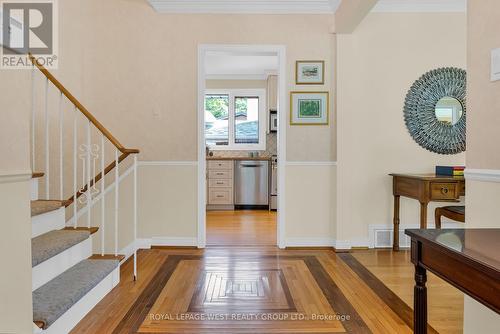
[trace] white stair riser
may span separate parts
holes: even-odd
[[[38,200],[39,198],[39,182],[38,178],[32,178],[30,184],[31,182],[31,200]]]
[[[79,243],[32,268],[32,291],[33,291],[48,282],[76,264],[92,255],[92,241],[90,237],[89,238]]]
[[[52,211],[39,215],[35,216],[31,218],[32,222],[32,238],[51,231],[56,230],[63,229],[65,226],[65,208],[63,207],[56,210]]]
[[[55,322],[46,330],[42,331],[43,334],[60,334],[69,333],[87,313],[115,287],[120,282],[120,267],[118,267],[107,276],[97,285],[67,311]]]

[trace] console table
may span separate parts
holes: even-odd
[[[404,232],[411,237],[411,260],[415,267],[414,308],[414,333],[423,334],[427,333],[427,310],[426,269],[435,274],[487,307],[500,314],[500,229],[409,229]]]
[[[400,203],[400,197],[402,196],[418,200],[420,203],[420,228],[424,229],[427,228],[427,211],[428,203],[433,201],[446,202],[458,202],[460,196],[465,195],[465,181],[464,177],[443,176],[437,176],[433,174],[390,174],[393,178],[394,214],[393,225],[394,223],[393,250],[398,251],[399,247]]]

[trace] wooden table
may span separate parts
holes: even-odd
[[[428,203],[433,201],[446,202],[458,202],[460,196],[465,195],[465,181],[464,177],[441,176],[437,176],[433,174],[394,174],[390,174],[393,178],[394,214],[393,225],[394,223],[393,250],[398,251],[399,247],[400,204],[400,197],[402,196],[418,200],[420,203],[420,228],[424,229],[427,228],[427,211]]]
[[[414,306],[414,333],[422,334],[427,333],[427,302],[426,279],[426,269],[435,274],[500,315],[500,229],[409,229],[404,232],[411,237],[411,260],[415,267]]]

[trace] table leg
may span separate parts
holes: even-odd
[[[395,251],[399,251],[399,235],[400,215],[400,196],[398,195],[394,195],[394,210],[393,225],[394,229],[393,244],[393,250]]]
[[[428,203],[426,202],[420,202],[420,228],[422,229],[426,229],[427,227],[427,213]]]
[[[419,334],[427,334],[427,294],[426,283],[427,279],[426,274],[426,270],[422,267],[418,265],[415,265],[415,275],[414,298],[414,333]]]

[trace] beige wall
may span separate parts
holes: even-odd
[[[335,212],[336,194],[336,167],[331,165],[288,165],[286,168],[286,200],[287,210],[285,214],[286,222],[285,237],[287,246],[323,246],[332,245],[334,238],[334,229],[336,218]]]
[[[500,170],[500,158],[498,144],[500,140],[500,134],[498,130],[500,126],[500,81],[490,83],[490,53],[491,49],[500,47],[500,37],[497,33],[500,28],[500,4],[497,0],[468,1],[468,57],[467,62],[468,76],[467,157],[467,168]],[[468,179],[467,184],[467,194],[466,198],[467,214],[467,226],[478,228],[489,227],[500,228],[497,210],[500,199],[500,182],[482,182]],[[464,333],[497,333],[500,326],[500,316],[470,298],[466,298],[464,313]]]
[[[29,141],[30,109],[31,93],[29,89],[30,85],[30,72],[23,70],[0,70],[0,158],[0,228],[2,232],[2,240],[0,244],[0,251],[2,255],[2,275],[0,275],[0,333],[32,333],[31,266],[31,232],[29,202],[30,189],[28,180],[31,172],[29,156],[30,156]],[[14,180],[8,176],[24,174],[24,181]]]
[[[93,0],[85,2],[90,16],[81,19],[85,21],[93,20],[85,34],[84,80],[85,100],[97,117],[126,145],[140,147],[143,153],[141,159],[148,160],[197,160],[197,48],[199,44],[283,44],[287,46],[287,90],[294,89],[294,67],[296,59],[324,59],[327,64],[327,71],[332,69],[334,39],[329,31],[333,19],[328,15],[165,15],[156,13],[146,2],[135,2],[115,0],[105,2]],[[329,160],[333,158],[335,144],[333,138],[333,132],[330,127],[295,127],[287,129],[288,159],[293,160]],[[318,88],[330,90],[332,75],[326,77],[326,85]],[[139,30],[136,22],[141,22]],[[306,87],[311,90],[319,87]]]
[[[197,53],[199,44],[273,44],[285,45],[287,49],[286,80],[287,92],[291,90],[325,90],[330,92],[332,104],[330,126],[304,127],[287,125],[287,159],[294,161],[331,161],[336,159],[334,94],[333,87],[336,37],[330,33],[333,17],[329,15],[172,15],[157,14],[145,1],[112,0],[104,2],[95,0],[87,1],[72,0],[64,4],[62,30],[68,25],[69,32],[62,34],[61,49],[62,67],[57,74],[61,81],[80,98],[83,103],[125,146],[141,148],[140,161],[193,161],[197,159]],[[140,227],[139,234],[145,236],[196,236],[195,204],[192,193],[180,196],[168,186],[168,182],[192,185],[197,176],[192,167],[181,166],[172,176],[171,168],[155,166],[149,180],[140,178],[140,187],[147,181],[148,193],[140,196],[139,212],[146,212],[150,215]],[[295,61],[299,59],[325,59],[327,75],[323,86],[295,86]],[[176,207],[187,208],[188,214],[168,213],[163,203],[174,197],[178,202]],[[287,98],[283,103],[282,111],[289,115]],[[305,199],[314,197],[313,193],[302,193]],[[322,229],[327,231],[329,222],[324,220]],[[70,171],[66,176],[69,186],[72,175]],[[57,161],[53,161],[53,171],[57,171]],[[51,177],[55,184],[53,189],[57,189],[57,178]],[[194,191],[190,185],[186,191]],[[302,224],[297,221],[289,224]]]
[[[500,136],[500,81],[490,82],[490,55],[491,49],[500,48],[500,37],[498,33],[500,26],[500,21],[497,17],[500,13],[500,2],[495,0],[486,0],[482,1],[469,1],[468,10],[468,80],[468,108],[469,112],[467,118],[467,168],[500,169],[500,152],[499,148]]]
[[[2,255],[2,275],[0,275],[0,333],[14,333],[27,334],[32,333],[32,299],[31,288],[32,284],[31,265],[31,231],[29,201],[30,187],[28,181],[5,183],[0,178],[0,227],[2,231],[2,242],[0,242],[0,251]]]
[[[3,158],[0,163],[0,175],[14,172],[21,173],[26,172],[30,170],[30,116],[31,94],[29,89],[30,85],[30,71],[22,70],[0,70],[0,90],[2,93],[0,100],[0,112],[1,116],[0,129],[0,151]]]
[[[432,172],[436,164],[465,164],[465,154],[446,156],[428,152],[413,141],[406,128],[402,111],[406,94],[411,84],[427,71],[444,66],[466,67],[466,17],[464,13],[448,14],[370,13],[352,34],[338,36],[337,88],[338,100],[338,211],[337,240],[352,240],[354,246],[367,244],[369,224],[389,225],[392,221],[392,182],[388,174],[392,172]],[[419,208],[415,201],[402,199],[401,224],[418,224]],[[432,221],[433,205],[429,209],[429,220]]]

